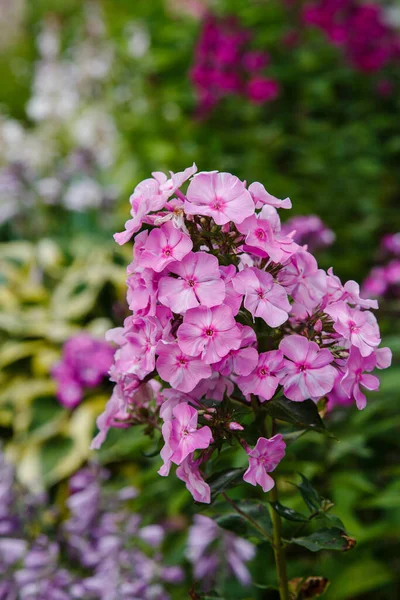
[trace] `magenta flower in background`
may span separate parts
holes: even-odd
[[[294,231],[294,239],[298,244],[302,246],[306,245],[309,252],[313,252],[331,246],[335,239],[335,235],[333,231],[326,227],[320,218],[315,215],[309,215],[305,216],[296,216],[284,223],[281,230],[283,234],[288,235]]]
[[[246,482],[256,486],[257,484],[261,486],[264,492],[268,492],[274,487],[275,483],[272,477],[268,473],[273,471],[285,455],[286,446],[281,434],[278,434],[269,439],[262,437],[259,438],[254,449],[248,451],[249,466],[243,477]]]
[[[71,337],[64,345],[61,361],[52,368],[52,375],[57,383],[57,397],[60,403],[67,408],[73,408],[81,402],[85,388],[93,388],[99,385],[109,371],[113,361],[114,353],[112,346],[103,340],[99,340],[84,332]]]
[[[285,395],[290,399],[294,401],[300,401],[310,398],[319,398],[332,390],[336,376],[336,372],[335,368],[331,366],[333,359],[331,352],[327,349],[320,349],[316,343],[308,340],[304,337],[297,335],[292,335],[283,339],[280,344],[279,348],[285,356],[284,365],[281,375],[281,379]]]
[[[197,102],[198,114],[203,117],[208,115],[223,98],[230,95],[237,95],[248,98],[254,104],[265,104],[277,98],[280,92],[280,87],[278,82],[267,75],[267,70],[271,61],[268,53],[261,50],[253,50],[251,46],[252,33],[240,25],[237,19],[228,17],[219,19],[210,14],[204,21],[195,52],[193,64],[190,73],[190,77],[195,89]]]

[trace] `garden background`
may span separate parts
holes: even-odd
[[[400,231],[400,8],[394,3],[373,4],[378,28],[366,19],[347,43],[303,2],[276,0],[171,0],[82,2],[77,0],[0,1],[0,435],[7,458],[16,465],[18,479],[32,491],[47,490],[54,504],[64,507],[68,478],[91,458],[110,469],[113,487],[130,484],[141,491],[134,504],[147,523],[167,522],[176,524],[163,549],[167,564],[184,566],[186,582],[170,586],[171,598],[185,598],[194,578],[185,555],[186,531],[194,512],[193,501],[179,481],[158,477],[158,450],[139,428],[112,431],[98,454],[88,451],[97,418],[112,390],[109,383],[85,391],[85,398],[73,411],[61,406],[56,397],[56,384],[50,373],[60,357],[63,343],[82,329],[102,338],[108,328],[121,325],[125,314],[125,268],[132,250],[116,246],[111,234],[122,229],[129,212],[128,199],[135,185],[153,171],[180,171],[195,162],[200,170],[228,171],[247,181],[261,181],[277,198],[291,197],[294,215],[319,215],[328,230],[323,241],[317,225],[318,258],[323,269],[334,265],[337,276],[363,282],[376,265],[366,284],[380,300],[380,321],[385,343],[394,351],[394,366],[382,375],[381,392],[370,395],[366,409],[360,413],[355,406],[334,406],[326,419],[333,438],[311,434],[296,444],[297,464],[324,497],[329,498],[357,544],[350,553],[310,553],[300,548],[288,556],[290,577],[314,574],[330,579],[326,600],[396,600],[400,593],[400,462],[399,365],[400,241],[386,236]],[[198,43],[211,19],[225,27],[225,50],[232,32],[243,35],[245,51],[266,53],[257,67],[236,58],[219,72],[217,58],[202,68],[205,54]],[[268,588],[275,578],[272,552],[261,545],[250,565],[254,585],[247,589],[227,579],[223,585],[227,599],[276,597]],[[300,511],[290,482],[296,479],[289,456],[278,474],[285,504]],[[335,1],[316,2],[326,18]]]

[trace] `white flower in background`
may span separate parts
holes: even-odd
[[[99,165],[103,167],[110,166],[115,160],[116,141],[117,135],[115,124],[111,116],[99,107],[92,107],[84,110],[78,118],[71,124],[71,133],[74,143],[79,146],[88,149],[94,154]]]
[[[66,192],[63,199],[63,202],[66,208],[76,211],[84,211],[90,208],[98,208],[101,204],[103,196],[102,188],[93,178],[86,177],[71,183]]]
[[[400,29],[400,7],[396,6],[393,5],[393,6],[384,8],[384,16],[385,22],[389,25],[394,28]]]
[[[55,204],[61,192],[62,188],[62,184],[57,178],[53,177],[48,177],[39,180],[36,184],[36,190],[38,195],[45,204]]]
[[[55,62],[41,61],[37,66],[34,79],[33,90],[33,94],[26,107],[27,113],[30,118],[35,121],[41,121],[49,119],[64,121],[68,120],[75,112],[79,103],[79,96],[76,83],[76,71],[74,66],[65,61],[61,62]]]
[[[126,29],[128,38],[127,42],[127,46],[128,52],[132,57],[136,58],[140,58],[144,56],[148,51],[150,47],[150,36],[148,30],[143,23],[139,22],[133,22],[128,25]]]

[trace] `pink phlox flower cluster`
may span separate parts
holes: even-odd
[[[236,95],[245,96],[254,104],[263,104],[271,101],[278,97],[280,90],[279,83],[273,78],[269,77],[266,70],[270,62],[270,58],[267,52],[253,49],[251,44],[252,34],[248,29],[244,29],[235,18],[224,18],[218,19],[212,15],[208,15],[204,21],[199,39],[196,46],[193,64],[191,68],[190,77],[195,88],[199,115],[204,117],[226,96]]]
[[[363,3],[356,0],[320,0],[305,5],[303,12],[304,23],[317,27],[323,31],[332,44],[341,48],[350,64],[356,69],[365,73],[373,73],[379,71],[391,62],[400,58],[400,35],[388,22],[385,16],[384,7],[377,3]]]
[[[307,248],[296,243],[292,232],[283,232],[278,211],[292,207],[289,199],[280,200],[269,194],[261,183],[247,184],[231,174],[214,171],[195,174],[196,166],[168,179],[157,173],[136,188],[141,194],[150,190],[157,202],[154,213],[135,237],[132,262],[127,272],[127,300],[131,313],[122,326],[109,332],[107,339],[117,346],[110,374],[115,385],[113,394],[98,421],[99,432],[92,445],[97,448],[104,440],[110,427],[128,427],[138,423],[161,431],[163,439],[161,475],[166,476],[175,464],[177,474],[198,502],[210,502],[210,488],[204,476],[205,465],[224,443],[240,445],[249,454],[250,466],[244,480],[270,490],[272,480],[268,474],[277,465],[267,457],[270,450],[280,461],[284,452],[284,441],[277,435],[271,440],[261,437],[253,450],[249,450],[246,424],[237,413],[237,402],[243,411],[262,410],[263,405],[279,396],[294,402],[340,397],[355,401],[360,409],[365,405],[360,388],[378,389],[378,380],[371,370],[388,367],[391,351],[380,348],[379,326],[371,310],[377,308],[377,301],[363,298],[355,281],[341,282],[331,268],[325,273]],[[168,203],[179,202],[179,220],[166,219],[171,213]]]
[[[79,333],[70,338],[63,346],[62,359],[52,368],[52,375],[57,383],[57,397],[60,403],[67,408],[74,408],[82,401],[85,388],[93,388],[99,385],[108,373],[113,361],[114,350],[111,345],[104,341],[95,338],[87,333]]]

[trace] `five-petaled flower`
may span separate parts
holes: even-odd
[[[244,481],[256,486],[257,484],[261,486],[264,492],[268,492],[273,488],[275,483],[272,477],[268,473],[273,471],[277,466],[284,456],[286,446],[281,434],[278,434],[269,439],[262,437],[259,438],[254,449],[248,451],[249,466],[243,477]]]

